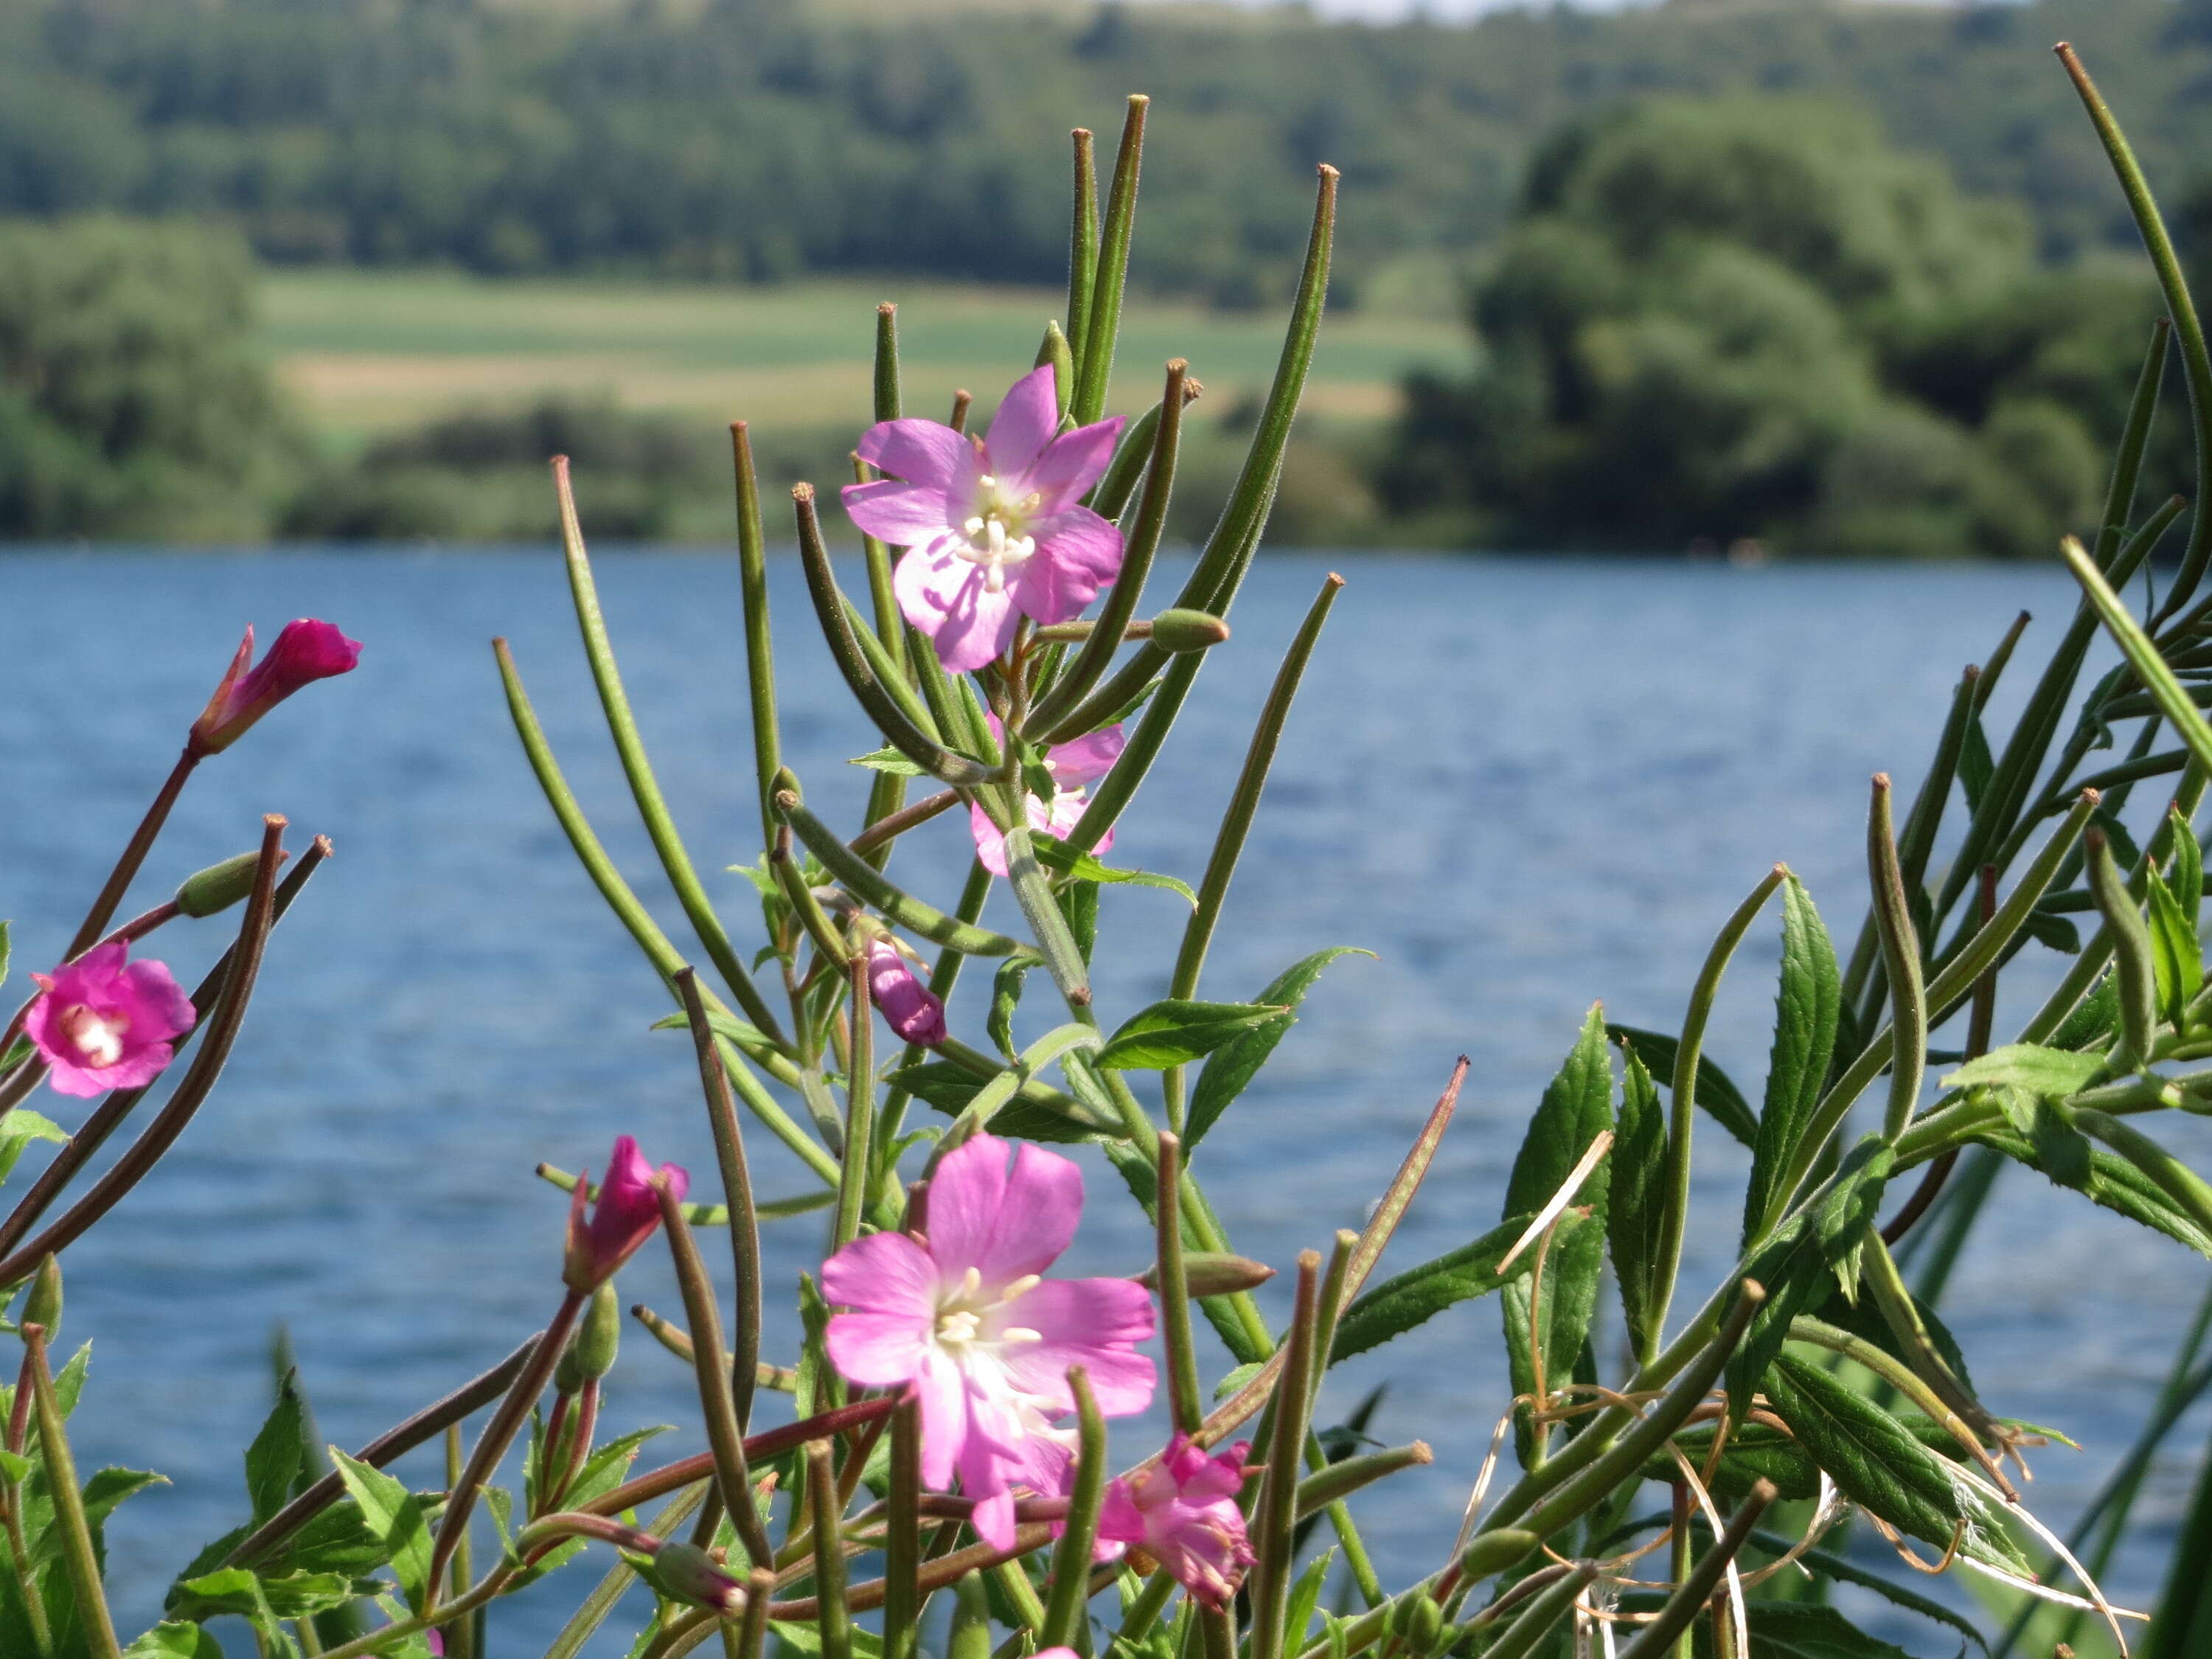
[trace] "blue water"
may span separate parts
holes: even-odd
[[[599,1162],[613,1133],[634,1130],[654,1156],[712,1168],[687,1043],[646,1028],[665,1011],[656,982],[573,862],[524,765],[502,707],[486,641],[507,635],[568,772],[617,859],[678,932],[601,728],[552,555],[378,552],[252,556],[23,556],[0,561],[0,912],[15,916],[17,970],[53,959],[247,621],[327,616],[368,644],[359,672],[303,694],[197,776],[143,885],[151,903],[183,872],[252,844],[266,810],[338,849],[278,933],[250,1020],[220,1091],[167,1163],[68,1258],[68,1342],[95,1341],[79,1459],[160,1469],[174,1483],[132,1500],[109,1531],[121,1610],[143,1626],[178,1566],[244,1512],[239,1455],[267,1405],[270,1331],[288,1323],[325,1437],[354,1446],[511,1349],[556,1302],[562,1203],[531,1167]],[[1206,994],[1243,997],[1321,945],[1373,948],[1331,969],[1273,1064],[1203,1147],[1200,1170],[1239,1249],[1279,1263],[1358,1223],[1462,1050],[1476,1061],[1459,1119],[1385,1270],[1413,1264],[1492,1225],[1522,1121],[1595,999],[1621,1021],[1671,1028],[1714,928],[1776,859],[1802,874],[1839,935],[1856,928],[1867,774],[1918,777],[1960,664],[1983,659],[2018,607],[2060,617],[2071,597],[2054,573],[2008,568],[1769,568],[1360,556],[1308,680],[1206,969]],[[2207,1276],[2202,1261],[2031,1176],[2014,1176],[1959,1273],[1947,1311],[1996,1410],[2064,1428],[2085,1449],[2041,1454],[2033,1501],[2063,1525],[2126,1442]],[[610,621],[667,795],[744,950],[759,943],[743,878],[719,872],[757,852],[734,570],[727,557],[649,552],[602,559]],[[1346,1368],[1326,1392],[1323,1420],[1387,1379],[1378,1435],[1430,1440],[1438,1457],[1364,1507],[1394,1576],[1439,1560],[1505,1396],[1496,1311],[1476,1304]],[[1123,826],[1115,860],[1197,877],[1274,660],[1328,566],[1285,556],[1261,564],[1175,738]],[[793,567],[775,571],[787,755],[833,821],[856,816],[866,779],[843,761],[877,745],[836,689]],[[1171,894],[1109,890],[1098,994],[1109,1024],[1161,993],[1182,915]],[[1771,1012],[1771,919],[1739,959],[1709,1050],[1740,1079],[1761,1075]],[[610,1425],[690,1419],[690,1374],[639,1336],[609,1382]],[[1732,1143],[1704,1133],[1691,1282],[1710,1283],[1735,1237],[1742,1169]],[[1143,1261],[1146,1231],[1102,1159],[1087,1157],[1093,1201],[1069,1267],[1127,1273]],[[2142,1605],[2185,1491],[2197,1428],[2155,1476],[2143,1539],[2108,1587]],[[495,1653],[537,1651],[589,1582],[578,1568],[495,1615]],[[948,899],[968,850],[949,819],[901,845],[902,878]],[[786,1285],[819,1254],[818,1217],[771,1232],[771,1285]],[[220,947],[219,925],[168,930],[158,947],[189,981]],[[766,1193],[804,1191],[805,1173],[759,1133],[750,1144]],[[625,1274],[629,1297],[673,1308],[666,1271],[650,1251]],[[2025,959],[2007,1006],[2021,1012],[2052,970]],[[70,1124],[82,1107],[47,1093],[32,1104]],[[2039,623],[2021,656],[2037,665],[2052,629]]]

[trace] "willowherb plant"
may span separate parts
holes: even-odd
[[[567,786],[502,641],[497,664],[524,750],[589,877],[665,981],[702,1089],[718,1204],[625,1135],[597,1182],[541,1170],[571,1195],[565,1243],[545,1247],[551,1314],[500,1363],[352,1454],[310,1443],[293,1379],[248,1452],[246,1517],[179,1576],[167,1620],[124,1649],[100,1582],[102,1517],[151,1476],[78,1480],[64,1420],[84,1380],[82,1357],[56,1374],[59,1258],[168,1149],[207,1095],[236,1035],[270,931],[326,848],[278,883],[283,823],[168,903],[108,930],[198,761],[359,647],[302,622],[249,672],[249,648],[193,728],[182,758],[67,952],[0,1042],[0,1175],[35,1140],[59,1145],[0,1228],[0,1281],[22,1293],[15,1389],[0,1396],[0,1653],[209,1656],[219,1614],[249,1622],[259,1652],[353,1657],[513,1652],[490,1607],[611,1546],[547,1659],[571,1659],[622,1609],[640,1658],[1519,1659],[1522,1655],[1893,1656],[1825,1599],[1832,1586],[1868,1588],[1991,1650],[2124,1641],[2124,1614],[2098,1589],[2143,1466],[2211,1370],[2211,1306],[2141,1443],[2071,1543],[2037,1521],[2006,1474],[2040,1433],[1985,1406],[1937,1311],[1944,1279],[2007,1159],[2212,1255],[2212,1189],[2137,1125],[2160,1112],[2212,1110],[2201,850],[2192,828],[2212,769],[2212,515],[2199,513],[2165,601],[2140,620],[2118,596],[2184,511],[2178,498],[2137,519],[2138,474],[2168,331],[2152,341],[2095,545],[2063,554],[2085,594],[2015,724],[2001,742],[1984,710],[2022,632],[1961,678],[1935,757],[1900,818],[1875,779],[1867,842],[1872,902],[1855,946],[1840,958],[1803,887],[1778,865],[1727,919],[1676,1032],[1609,1026],[1594,1009],[1530,1120],[1497,1227],[1437,1260],[1370,1285],[1455,1107],[1467,1060],[1364,1226],[1316,1242],[1297,1261],[1288,1326],[1256,1304],[1270,1269],[1237,1254],[1188,1164],[1229,1117],[1339,947],[1291,965],[1249,1003],[1200,997],[1201,971],[1272,759],[1340,581],[1330,577],[1284,657],[1196,888],[1107,863],[1115,823],[1159,753],[1255,556],[1321,319],[1337,177],[1322,171],[1281,363],[1236,489],[1173,605],[1137,614],[1174,483],[1182,412],[1196,383],[1169,364],[1159,403],[1127,425],[1105,415],[1146,107],[1133,99],[1102,216],[1087,133],[1076,136],[1072,283],[1041,351],[981,435],[905,415],[887,306],[878,319],[874,423],[860,439],[845,515],[862,534],[865,603],[839,588],[815,492],[795,491],[797,538],[817,623],[880,742],[865,821],[849,836],[817,816],[782,760],[765,580],[769,558],[744,434],[733,427],[740,579],[763,856],[758,920],[739,931],[710,902],[659,793],[602,621],[565,463],[555,462],[566,568],[605,718],[650,839],[696,941],[696,968],[623,879]],[[1366,1489],[1431,1461],[1421,1444],[1356,1450],[1314,1411],[1330,1367],[1496,1294],[1513,1393],[1456,1533],[1391,1586],[1364,1542],[1353,1505]],[[614,1363],[623,1264],[657,1239],[671,1249],[682,1322],[635,1314],[695,1374],[708,1451],[640,1473],[647,1430],[602,1434],[602,1382]],[[1094,1006],[1090,964],[1104,887],[1130,881],[1182,895],[1189,915],[1167,997],[1130,1012]],[[1772,1060],[1758,1106],[1701,1054],[1709,1012],[1735,949],[1778,894],[1783,939]],[[1698,1112],[1751,1150],[1739,1259],[1692,1306],[1680,1280]],[[1145,1208],[1157,1260],[1135,1279],[1052,1278],[1103,1157]],[[763,1352],[759,1227],[826,1211],[819,1273],[803,1281],[795,1353]],[[2078,64],[2067,58],[2140,216],[2172,311],[2195,408],[2212,411],[2212,362],[2139,173]],[[188,998],[166,969],[126,951],[179,916],[244,903],[229,951]],[[2163,1659],[2212,1650],[2212,1601],[2191,1554],[2212,1518],[2202,1495],[2149,1644]],[[948,907],[889,873],[897,842],[943,816],[974,848],[969,878]],[[1916,1566],[1970,1575],[2005,1637],[1841,1552],[1848,1529],[1879,1534]],[[2059,989],[1996,1047],[1997,976],[2031,940],[2073,957]],[[138,1140],[56,1219],[35,1231],[88,1161],[180,1055],[180,1077]],[[747,1138],[763,1132],[812,1174],[798,1201],[757,1200]],[[995,963],[981,1035],[954,1036],[947,1006],[971,959]],[[40,1080],[100,1101],[73,1132],[21,1108]],[[1172,1437],[1110,1450],[1108,1425],[1164,1398]],[[442,1437],[446,1489],[412,1492],[386,1466]],[[1025,995],[1048,995],[1066,1018],[1025,1047],[1012,1036]],[[2124,658],[2082,697],[2059,739],[2100,626]],[[2169,802],[2129,828],[2136,786],[2177,775]],[[981,924],[993,887],[1006,882],[1023,931]],[[1878,1125],[1851,1139],[1852,1110],[1886,1077]],[[718,1286],[697,1240],[720,1229],[732,1267]],[[789,1421],[763,1426],[764,1395],[790,1395]]]

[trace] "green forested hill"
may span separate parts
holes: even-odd
[[[1944,7],[1799,0],[1686,0],[1611,15],[1559,9],[1497,14],[1473,25],[1364,25],[1138,7],[802,9],[797,0],[641,0],[623,6],[492,0],[13,0],[0,10],[0,214],[176,210],[234,222],[265,258],[303,263],[450,264],[494,272],[586,270],[744,277],[895,268],[962,278],[1052,283],[1064,260],[1065,128],[1073,118],[1110,130],[1129,90],[1155,96],[1139,276],[1154,285],[1237,303],[1271,298],[1293,270],[1316,160],[1346,169],[1345,300],[1387,299],[1411,273],[1492,243],[1507,220],[1528,149],[1562,120],[1622,97],[1673,90],[1820,93],[1869,106],[1894,142],[1945,157],[1967,191],[2013,195],[2030,205],[2042,251],[2057,257],[2128,234],[2108,178],[2048,45],[2073,38],[2123,109],[2151,171],[2172,198],[2212,167],[2212,3],[2203,0],[2066,0]]]

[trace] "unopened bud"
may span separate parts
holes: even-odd
[[[746,1601],[743,1587],[714,1561],[704,1549],[684,1540],[664,1542],[653,1557],[653,1572],[665,1590],[673,1598],[726,1614],[741,1612]]]
[[[1054,371],[1054,383],[1059,414],[1065,416],[1073,387],[1073,363],[1072,346],[1055,319],[1048,323],[1035,361],[1035,366],[1041,368],[1049,364]]]
[[[1517,1564],[1538,1547],[1541,1540],[1534,1533],[1515,1528],[1502,1528],[1479,1534],[1462,1553],[1460,1562],[1462,1575],[1470,1583],[1496,1575]]]
[[[1443,1634],[1445,1625],[1441,1607],[1431,1596],[1425,1593],[1414,1597],[1411,1601],[1403,1636],[1407,1649],[1414,1654],[1425,1656],[1436,1650]]]
[[[1193,609],[1174,608],[1159,612],[1152,621],[1152,639],[1158,648],[1170,653],[1186,653],[1202,651],[1225,641],[1230,636],[1230,629],[1224,618]]]
[[[617,1358],[621,1322],[621,1309],[611,1279],[599,1285],[587,1304],[574,1336],[561,1356],[555,1374],[555,1388],[562,1394],[575,1394],[587,1382],[601,1379],[611,1370]]]
[[[1276,1270],[1262,1263],[1235,1255],[1221,1253],[1187,1252],[1182,1263],[1188,1295],[1194,1298],[1237,1293],[1257,1288],[1273,1277]],[[1149,1290],[1158,1291],[1157,1263],[1137,1275],[1137,1282]]]
[[[981,1573],[969,1573],[957,1581],[955,1587],[956,1600],[947,1647],[948,1659],[990,1659],[994,1641],[987,1590]]]
[[[22,1322],[38,1324],[44,1328],[50,1343],[58,1339],[64,1305],[62,1274],[56,1257],[50,1254],[42,1261],[33,1281],[22,1311]]]
[[[246,899],[252,889],[259,858],[258,852],[244,853],[200,871],[187,878],[174,893],[174,902],[184,915],[196,919],[212,916]],[[280,853],[279,859],[289,855]]]

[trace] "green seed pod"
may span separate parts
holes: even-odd
[[[58,1340],[63,1313],[63,1280],[58,1260],[50,1253],[41,1263],[32,1283],[21,1315],[23,1323],[34,1323],[44,1327],[49,1344]]]
[[[1224,620],[1211,614],[1192,609],[1175,608],[1160,612],[1152,622],[1152,638],[1155,645],[1166,653],[1181,654],[1202,651],[1225,641],[1230,636],[1230,628]]]
[[[1275,1269],[1259,1262],[1235,1255],[1206,1252],[1186,1252],[1184,1258],[1185,1281],[1189,1297],[1203,1297],[1253,1290],[1274,1277]],[[1137,1282],[1149,1289],[1158,1290],[1157,1263],[1137,1276]]]
[[[1503,1528],[1477,1534],[1461,1555],[1462,1575],[1470,1583],[1478,1582],[1511,1568],[1536,1549],[1541,1541],[1538,1536],[1523,1529]]]
[[[561,1394],[574,1394],[586,1382],[601,1379],[611,1370],[617,1357],[622,1316],[612,1280],[600,1284],[587,1304],[576,1333],[562,1356],[556,1370],[555,1386]]]
[[[174,892],[174,901],[182,915],[197,919],[212,916],[243,901],[252,893],[259,854],[244,853],[202,870],[187,878]]]
[[[972,1572],[957,1581],[956,1602],[947,1648],[947,1659],[989,1659],[994,1649],[987,1588],[981,1574]]]

